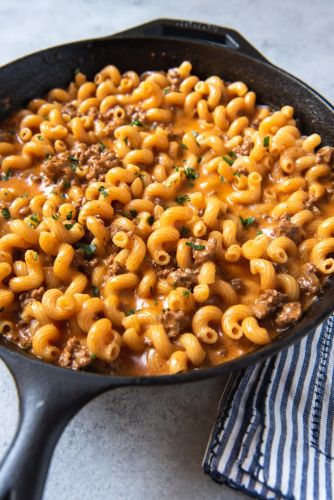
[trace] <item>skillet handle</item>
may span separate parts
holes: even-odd
[[[264,62],[269,62],[266,58],[241,35],[236,31],[232,29],[204,23],[182,20],[162,19],[158,19],[113,35],[106,38],[140,37],[151,36],[178,38],[189,40],[195,40],[217,44],[235,50]]]
[[[93,383],[82,380],[78,373],[67,373],[56,367],[25,359],[22,355],[13,357],[13,353],[5,353],[1,350],[0,355],[4,360],[14,376],[19,394],[20,406],[20,417],[17,431],[11,446],[0,465],[0,500],[41,500],[49,466],[55,446],[66,425],[79,409],[90,400],[99,394],[110,388],[110,384]]]

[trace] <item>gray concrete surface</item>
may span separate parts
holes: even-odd
[[[121,389],[105,394],[89,404],[77,415],[66,429],[55,451],[43,500],[103,500],[210,499],[238,500],[246,497],[216,484],[202,473],[201,462],[211,427],[214,421],[223,380],[213,380],[196,384],[173,387]],[[174,17],[214,23],[229,26],[238,30],[265,54],[270,60],[306,81],[329,99],[334,101],[334,67],[333,63],[334,33],[333,27],[334,3],[324,0],[307,0],[301,1],[279,0],[188,1],[170,0],[125,0],[121,2],[102,0],[33,0],[29,2],[0,0],[0,64],[41,48],[78,39],[105,35],[159,17]],[[0,456],[4,455],[14,433],[17,420],[17,399],[12,379],[4,366],[0,364]]]

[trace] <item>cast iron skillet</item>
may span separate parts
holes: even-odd
[[[215,73],[228,80],[243,80],[256,92],[259,100],[276,108],[288,104],[294,107],[305,134],[317,132],[323,137],[323,144],[334,144],[334,111],[332,106],[316,92],[299,80],[271,64],[236,31],[216,26],[185,21],[167,20],[158,20],[119,34],[104,38],[73,43],[42,51],[26,57],[0,68],[0,118],[4,117],[17,108],[23,106],[31,98],[42,95],[55,86],[66,86],[77,67],[91,77],[106,64],[115,64],[123,71],[131,69],[142,72],[148,69],[166,69],[177,65],[184,60],[192,61],[194,73],[204,77]],[[5,456],[0,472],[0,499],[36,500],[41,497],[52,453],[60,434],[73,415],[89,400],[107,390],[121,386],[171,384],[198,380],[224,374],[258,362],[295,342],[312,330],[331,313],[333,285],[329,284],[328,290],[307,312],[301,321],[273,343],[254,352],[220,366],[202,369],[183,374],[146,377],[121,377],[74,371],[47,364],[25,353],[13,345],[0,338],[0,356],[8,366],[16,381],[20,404],[20,416],[18,429],[10,449]]]

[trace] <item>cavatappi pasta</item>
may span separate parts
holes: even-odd
[[[228,82],[215,75],[203,81],[191,73],[191,63],[186,62],[168,71],[148,71],[140,76],[132,70],[122,74],[114,65],[105,66],[91,82],[78,70],[67,89],[54,88],[43,98],[35,98],[0,127],[0,334],[44,360],[75,369],[86,369],[108,373],[140,375],[173,373],[226,362],[267,343],[294,324],[320,292],[328,276],[334,273],[333,147],[320,147],[321,137],[315,133],[305,138],[298,128],[290,105],[275,111],[256,102],[256,95],[242,82]]]

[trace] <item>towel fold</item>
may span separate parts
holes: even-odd
[[[205,472],[218,482],[226,484],[256,498],[271,499],[312,500],[333,498],[332,478],[334,471],[334,440],[333,436],[334,414],[334,341],[334,316],[332,316],[300,342],[262,363],[248,368],[237,376],[233,375],[229,378],[221,401],[219,415],[211,435],[203,465]]]

